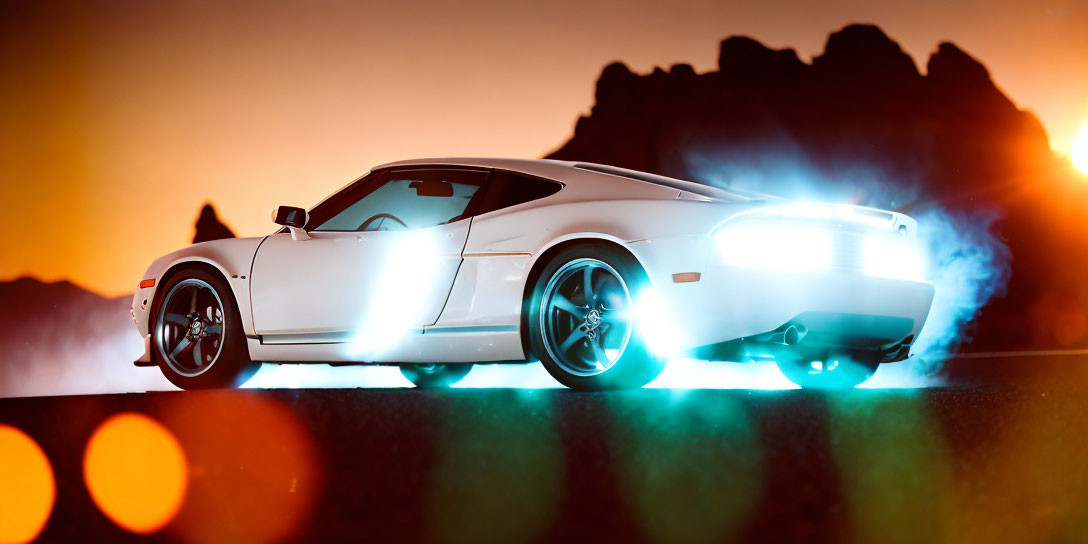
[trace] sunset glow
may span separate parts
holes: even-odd
[[[995,82],[1019,106],[1037,114],[1055,149],[1068,150],[1081,121],[1069,113],[1084,104],[1081,89],[1088,88],[1086,10],[1081,2],[1057,1],[1043,8],[1032,3],[986,5],[940,2],[889,4],[851,1],[815,8],[804,2],[688,2],[682,7],[644,0],[618,5],[560,0],[539,3],[423,2],[399,3],[329,2],[313,7],[281,0],[252,5],[122,1],[107,9],[84,3],[21,3],[0,17],[0,44],[6,53],[0,79],[0,202],[15,204],[7,217],[20,231],[0,244],[0,281],[27,274],[47,280],[67,279],[108,296],[131,293],[150,260],[190,243],[200,206],[212,201],[224,222],[240,236],[260,236],[273,230],[267,211],[278,204],[309,206],[378,162],[425,156],[488,156],[541,157],[560,146],[593,103],[595,82],[605,64],[621,59],[639,73],[688,62],[700,73],[716,69],[719,40],[732,35],[748,35],[774,48],[794,47],[803,61],[821,53],[828,34],[854,21],[883,25],[925,72],[927,59],[942,40],[954,41],[985,64]]]
[[[1073,144],[1072,151],[1072,158],[1074,166],[1083,173],[1088,174],[1088,124],[1080,132]]]

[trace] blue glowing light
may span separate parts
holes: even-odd
[[[538,389],[560,388],[564,387],[556,381],[539,362],[525,364],[477,364],[465,378],[452,387],[458,388],[505,388]]]
[[[244,384],[244,388],[313,388],[317,389],[334,388],[405,388],[414,386],[401,373],[398,367],[390,366],[361,365],[357,366],[333,366],[321,364],[264,364],[256,374]]]
[[[662,389],[741,389],[774,390],[799,389],[799,387],[788,380],[778,369],[774,362],[769,361],[741,364],[726,362],[716,362],[677,358],[670,361],[661,375],[644,387]]]

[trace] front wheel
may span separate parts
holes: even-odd
[[[213,272],[200,268],[188,268],[169,278],[162,285],[162,297],[157,299],[154,311],[155,320],[152,332],[153,353],[160,369],[168,380],[181,389],[203,389],[238,386],[250,378],[260,366],[250,360],[240,315],[226,280]]]
[[[631,256],[609,246],[593,244],[574,246],[561,252],[545,266],[530,299],[529,318],[530,336],[534,353],[555,379],[570,388],[582,390],[603,390],[641,387],[658,376],[664,367],[665,361],[650,351],[645,342],[635,330],[635,300],[640,290],[648,287],[648,280],[643,270]]]
[[[401,364],[400,369],[402,374],[418,388],[438,388],[451,386],[463,379],[472,370],[473,364],[469,363],[460,363],[448,364],[433,363],[429,364]]]
[[[776,363],[781,372],[792,382],[806,389],[848,389],[858,386],[871,378],[879,366],[879,362],[870,357],[854,355],[847,353],[825,352],[798,352],[776,355]]]

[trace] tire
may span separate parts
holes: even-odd
[[[879,366],[879,361],[875,358],[855,353],[818,351],[800,351],[795,353],[780,354],[776,356],[776,363],[781,372],[792,382],[806,389],[838,390],[856,387],[871,378]]]
[[[169,277],[158,291],[153,309],[152,350],[155,361],[167,379],[179,388],[189,390],[236,387],[244,383],[258,370],[260,365],[250,360],[240,315],[228,284],[219,274],[200,267],[185,268]]]
[[[633,307],[637,293],[650,284],[646,274],[633,257],[617,248],[598,244],[583,244],[564,249],[545,265],[533,289],[529,306],[529,322],[531,350],[555,379],[569,388],[588,391],[639,388],[656,378],[664,368],[665,360],[652,353],[636,331]]]
[[[451,386],[463,379],[472,369],[473,363],[459,363],[443,364],[436,363],[432,364],[400,364],[401,373],[418,388],[442,388]]]

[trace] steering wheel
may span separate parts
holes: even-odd
[[[400,219],[390,214],[384,213],[380,213],[371,217],[362,223],[358,229],[360,231],[378,231],[407,230],[407,225]],[[394,223],[399,225],[399,227],[390,228]]]

